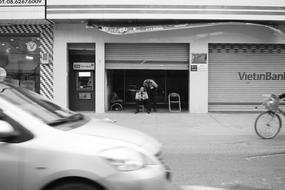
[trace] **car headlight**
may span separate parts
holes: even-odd
[[[110,149],[100,152],[100,156],[104,158],[106,160],[113,166],[120,171],[132,171],[137,170],[146,166],[147,165],[151,165],[156,163],[153,161],[145,155],[139,152],[126,148],[113,148],[115,149]]]

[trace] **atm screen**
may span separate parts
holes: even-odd
[[[78,72],[77,83],[77,90],[80,91],[89,91],[93,90],[93,82],[92,73],[90,72]]]

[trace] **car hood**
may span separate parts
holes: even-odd
[[[91,136],[95,136],[97,137],[119,141],[133,145],[139,146],[143,148],[149,152],[153,154],[158,154],[161,150],[161,144],[156,140],[152,137],[139,131],[132,129],[124,127],[119,126],[108,121],[100,119],[90,119],[90,121],[83,125],[70,131],[72,133]]]

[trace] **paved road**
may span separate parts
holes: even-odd
[[[255,136],[216,136],[214,137],[196,136],[191,138],[192,143],[187,143],[176,149],[173,147],[166,147],[166,162],[169,164],[173,171],[174,177],[173,181],[176,186],[185,185],[201,185],[218,187],[233,184],[238,184],[250,187],[281,190],[285,189],[285,148],[284,144],[285,140],[285,136],[281,136],[273,140],[267,141],[256,139]]]
[[[263,140],[258,138],[254,133],[253,126],[256,114],[156,114],[118,114],[111,113],[95,115],[97,117],[108,117],[116,121],[117,124],[143,131],[157,138],[164,146],[165,160],[171,168],[173,172],[172,190],[183,188],[185,190],[195,190],[201,186],[206,190],[205,186],[218,187],[225,187],[239,190],[268,189],[285,190],[285,129],[273,140]]]

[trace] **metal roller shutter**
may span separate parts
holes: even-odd
[[[271,93],[278,94],[285,91],[285,45],[275,44],[209,44],[209,111],[255,111],[256,106],[260,104],[263,100],[262,94],[267,94]]]
[[[152,43],[154,44],[146,43],[106,43],[105,46],[105,57],[106,69],[142,69],[165,70],[188,70],[189,66],[189,44],[174,43]]]

